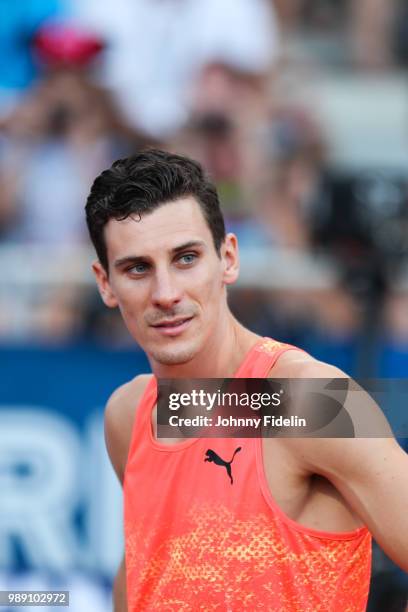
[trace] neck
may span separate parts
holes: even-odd
[[[154,375],[158,378],[228,378],[233,377],[247,353],[261,337],[244,327],[232,316],[229,312],[223,325],[218,325],[216,331],[212,333],[203,347],[190,361],[184,364],[166,366],[151,359],[150,362]]]

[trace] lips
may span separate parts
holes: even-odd
[[[189,325],[193,317],[185,317],[181,318],[165,320],[155,324],[151,326],[162,334],[170,336],[174,336],[179,334],[183,332]]]
[[[186,317],[182,318],[169,320],[165,320],[159,323],[154,324],[153,326],[156,327],[175,327],[191,319],[191,317]]]

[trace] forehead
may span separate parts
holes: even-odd
[[[212,235],[198,203],[193,197],[186,197],[173,202],[165,203],[153,211],[146,214],[132,216],[122,220],[110,219],[105,228],[105,238],[109,260],[111,261],[120,257],[146,255],[152,256],[173,249],[181,244],[194,240],[200,240],[211,246],[213,242]]]

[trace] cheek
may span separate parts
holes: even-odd
[[[120,310],[125,319],[134,319],[141,316],[145,297],[144,294],[143,287],[126,282],[120,282],[115,285],[115,295],[119,305]]]
[[[223,295],[222,287],[223,288],[221,272],[218,267],[214,267],[201,277],[199,284],[199,288],[200,300],[207,309],[215,307],[221,299]]]

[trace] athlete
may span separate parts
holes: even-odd
[[[285,612],[358,612],[365,611],[369,587],[372,535],[393,561],[408,571],[408,457],[393,438],[219,438],[158,439],[156,421],[157,380],[161,378],[320,378],[347,377],[341,370],[316,360],[299,349],[253,333],[236,321],[227,304],[227,287],[237,280],[239,267],[237,238],[226,232],[216,191],[196,161],[160,150],[149,150],[119,161],[95,179],[86,206],[88,228],[98,257],[93,269],[102,299],[109,308],[119,308],[129,332],[146,353],[153,373],[139,376],[115,390],[106,407],[105,427],[107,448],[115,471],[124,488],[125,555],[114,584],[115,612],[201,610],[211,611],[270,610]],[[372,402],[367,418],[378,418],[378,407]],[[358,406],[347,405],[352,418]]]

